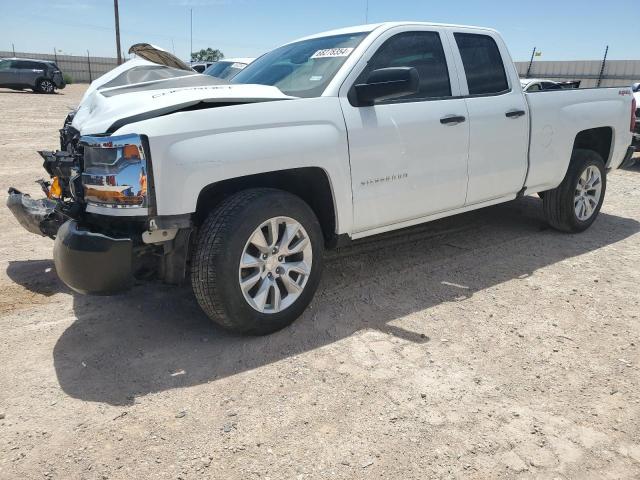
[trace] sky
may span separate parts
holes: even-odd
[[[565,0],[508,1],[504,0],[367,0],[158,0],[154,1],[120,0],[121,43],[124,52],[136,42],[154,43],[187,60],[190,49],[190,10],[193,10],[193,49],[218,48],[228,57],[255,57],[277,46],[305,35],[347,26],[386,21],[413,20],[475,25],[495,28],[502,33],[515,61],[528,61],[535,46],[543,54],[538,60],[600,60],[609,44],[609,59],[640,59],[640,0],[583,0],[576,2]],[[13,43],[17,52],[52,53],[55,47],[58,53],[84,55],[88,49],[92,56],[116,56],[113,7],[112,0],[0,0],[0,50],[11,51]]]

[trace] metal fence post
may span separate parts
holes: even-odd
[[[92,83],[92,77],[91,64],[89,50],[87,50],[87,59],[89,75],[89,82]]]
[[[529,64],[527,70],[526,74],[526,78],[530,78],[530,74],[531,72],[532,66],[536,52],[536,48],[538,47],[534,47]]]
[[[601,67],[598,78],[597,85],[598,89],[601,85],[602,80],[604,73],[608,52],[609,47],[607,44],[605,51],[604,57],[602,61]]]

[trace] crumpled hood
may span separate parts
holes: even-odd
[[[120,90],[98,90],[80,106],[74,117],[72,126],[83,135],[113,133],[123,125],[168,114],[201,104],[209,104],[213,107],[221,103],[252,103],[266,101],[284,100],[296,98],[285,95],[277,87],[251,84],[207,84],[191,86],[124,92]]]

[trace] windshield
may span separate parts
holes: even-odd
[[[218,61],[210,66],[203,72],[205,75],[209,75],[215,77],[228,80],[232,78],[245,68],[247,64],[239,62],[223,61]]]
[[[355,33],[309,39],[283,46],[264,55],[249,65],[232,79],[231,83],[258,84],[275,86],[287,95],[299,97],[319,97],[339,69],[351,53],[368,34],[368,32]]]

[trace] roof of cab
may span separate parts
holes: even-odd
[[[495,30],[490,28],[465,25],[447,24],[429,22],[411,21],[399,21],[395,22],[387,22],[354,26],[327,31],[299,38],[295,42],[321,37],[355,33],[369,33],[380,28],[386,30],[394,27],[415,25],[416,26],[448,27],[461,28],[468,28],[495,32]]]

